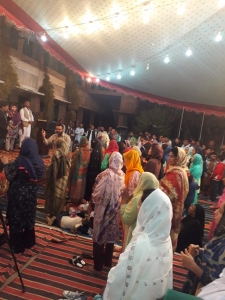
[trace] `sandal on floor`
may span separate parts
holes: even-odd
[[[48,216],[46,217],[47,223],[49,226],[52,226],[55,220],[56,220],[56,216],[51,217],[51,218]]]
[[[87,295],[86,297],[85,292],[81,292],[81,293],[77,291],[75,292],[65,290],[63,293],[63,296],[67,299],[72,299],[70,300],[78,299],[85,300],[87,299]]]
[[[82,268],[83,268],[83,264],[82,266],[81,262],[78,262],[80,261],[76,258],[77,259],[69,259],[69,263],[77,267]]]
[[[73,256],[73,259],[77,260],[78,262],[84,266],[86,265],[86,264],[82,258],[81,256]]]
[[[83,252],[82,255],[82,257],[88,259],[93,260],[94,259],[93,255],[85,252]]]

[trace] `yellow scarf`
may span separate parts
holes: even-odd
[[[141,175],[144,171],[141,165],[140,157],[136,150],[131,150],[123,154],[124,159],[124,163],[126,168],[125,183],[126,187],[128,187],[131,177],[134,171],[137,171],[141,173]]]

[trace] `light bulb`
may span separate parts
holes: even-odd
[[[217,36],[216,34],[215,40],[216,42],[220,42],[223,38],[220,32],[218,32]]]
[[[41,40],[44,42],[48,41],[47,40],[47,38],[45,34],[45,33],[41,36]]]
[[[96,82],[99,83],[100,81],[100,79],[98,78],[96,78]]]
[[[107,81],[110,81],[110,77],[109,74],[106,78]]]
[[[91,78],[89,76],[87,79],[87,82],[91,82]]]
[[[184,1],[178,9],[177,12],[178,15],[183,15],[185,10],[185,5]]]
[[[165,62],[166,64],[170,62],[169,56],[167,55],[164,60],[164,64]]]
[[[117,79],[121,79],[121,75],[120,72],[117,76]]]
[[[149,70],[149,62],[146,67],[147,70]]]
[[[131,76],[134,76],[135,75],[135,71],[132,69],[130,73]]]
[[[188,57],[192,55],[193,54],[191,49],[189,48],[191,47],[189,47],[185,54],[187,55],[185,56],[189,56]]]
[[[65,39],[68,39],[69,38],[69,34],[67,33],[65,33],[64,36]]]
[[[225,0],[219,0],[218,3],[218,7],[221,8],[225,5]]]

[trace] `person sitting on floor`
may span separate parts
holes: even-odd
[[[198,245],[202,248],[202,241],[204,234],[205,217],[205,213],[204,209],[201,205],[197,204],[193,205],[191,205],[188,211],[188,215],[181,221],[181,230],[178,237],[178,242],[176,252],[186,251],[185,250],[190,244],[194,244]]]
[[[217,225],[216,229],[214,233],[214,237],[205,245],[204,249],[200,249],[199,245],[190,245],[187,251],[185,248],[185,252],[181,252],[182,265],[189,270],[186,281],[182,289],[183,292],[188,294],[195,295],[197,288],[200,288],[208,284],[219,277],[220,274],[225,266],[225,258],[224,254],[225,248],[225,201],[215,212],[215,221]]]

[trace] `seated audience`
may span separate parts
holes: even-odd
[[[205,213],[204,209],[201,205],[197,204],[194,204],[189,207],[188,215],[181,221],[181,230],[178,237],[178,240],[176,252],[186,251],[185,250],[190,244],[194,244],[198,245],[202,248],[202,242],[204,234],[205,217]]]
[[[210,283],[214,280],[218,278],[225,266],[225,258],[224,254],[225,248],[225,201],[215,212],[215,221],[217,225],[214,234],[213,238],[205,245],[204,249],[200,249],[198,245],[193,245],[189,246],[188,251],[186,248],[185,252],[181,252],[182,265],[189,270],[186,281],[182,289],[183,292],[189,294],[194,295],[196,292],[196,290]]]

